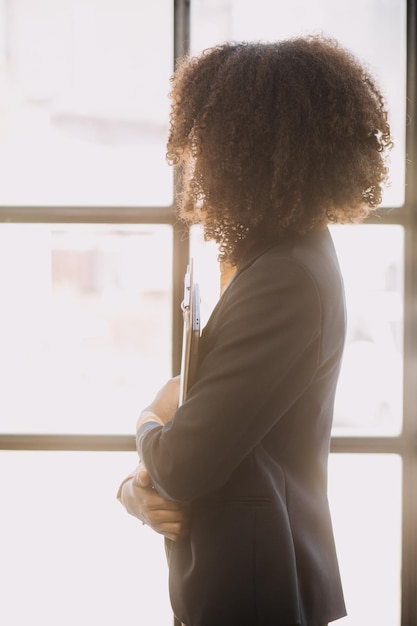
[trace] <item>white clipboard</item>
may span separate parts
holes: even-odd
[[[184,298],[182,304],[182,308],[184,321],[181,366],[180,383],[179,406],[183,403],[190,387],[193,383],[197,367],[198,357],[198,347],[200,336],[200,304],[199,285],[193,281],[193,260],[191,259],[186,271],[184,279]]]

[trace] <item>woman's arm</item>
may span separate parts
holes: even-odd
[[[156,423],[140,423],[137,434],[137,448],[159,493],[168,498],[191,501],[222,486],[234,470],[289,409],[310,383],[316,372],[320,355],[321,304],[315,283],[303,267],[289,258],[279,258],[274,268],[274,259],[263,259],[256,271],[248,270],[234,279],[224,295],[225,299],[210,322],[200,343],[202,351],[197,380],[190,390],[186,400],[162,427]],[[147,409],[157,412],[162,401],[170,406],[169,393],[166,389]]]
[[[189,505],[164,498],[153,488],[149,474],[141,462],[138,467],[123,481],[119,488],[117,496],[122,505],[126,508],[127,512],[137,518],[157,532],[174,541],[185,535],[188,531],[189,513]],[[158,393],[155,398],[146,409],[142,411],[137,423],[137,429],[146,425],[150,427],[161,427],[166,422],[170,421],[178,405],[179,385],[179,376],[168,381]]]

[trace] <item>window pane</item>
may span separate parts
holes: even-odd
[[[336,542],[348,614],[347,618],[340,620],[340,626],[361,626],[374,624],[380,626],[400,626],[401,534],[401,478],[402,470],[400,458],[393,455],[337,454],[330,456],[329,473],[329,496],[332,512]]]
[[[147,626],[171,626],[172,618],[168,597],[166,563],[162,537],[126,513],[115,497],[119,483],[137,465],[137,455],[133,453],[112,453],[0,452],[0,497],[2,504],[2,531],[0,535],[0,584],[2,600],[0,604],[0,623],[9,626],[36,624],[44,626],[106,626],[143,624]]]
[[[56,225],[21,225],[3,224],[0,228],[0,287],[2,298],[0,317],[0,376],[2,383],[0,398],[0,432],[132,433],[139,409],[148,403],[163,381],[171,375],[172,289],[172,232],[170,226]]]
[[[169,104],[167,95],[173,63],[173,27],[172,0],[154,0],[148,3],[132,0],[0,0],[0,88],[1,92],[0,139],[0,167],[2,174],[0,205],[119,205],[170,205],[172,197],[172,173],[165,161],[165,146],[167,133]]]
[[[406,53],[406,0],[348,0],[336,2],[327,0],[258,0],[255,8],[252,0],[192,0],[192,48],[195,52],[227,40],[278,40],[293,36],[320,32],[336,38],[366,63],[377,78],[387,99],[392,130],[396,146],[392,154],[391,173],[392,185],[385,193],[384,206],[401,206],[404,200],[405,156]]]
[[[404,234],[402,226],[384,225],[372,225],[350,226],[333,226],[331,230],[337,250],[345,283],[348,317],[347,337],[336,399],[334,426],[335,435],[394,435],[400,433],[402,420],[403,370],[403,324],[404,320],[403,303]]]

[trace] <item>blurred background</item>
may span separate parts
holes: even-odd
[[[405,498],[417,461],[408,443],[415,430],[412,371],[412,303],[417,296],[411,273],[414,231],[415,187],[405,177],[413,129],[407,109],[407,69],[415,60],[415,47],[410,42],[410,16],[415,16],[415,3],[402,0],[254,0],[152,0],[0,0],[0,500],[0,622],[8,626],[22,626],[30,621],[44,625],[137,624],[160,626],[173,623],[167,595],[165,555],[161,538],[128,516],[114,498],[119,482],[138,462],[131,440],[138,411],[176,370],[181,334],[180,302],[185,258],[192,254],[202,299],[203,322],[207,319],[220,293],[215,245],[205,243],[198,227],[187,233],[174,219],[175,188],[173,174],[164,159],[169,122],[169,82],[176,56],[188,47],[193,54],[224,40],[272,40],[319,32],[335,37],[361,59],[377,78],[387,100],[395,145],[391,159],[391,181],[378,216],[364,225],[331,227],[345,282],[348,306],[348,334],[335,411],[329,490],[349,614],[340,625],[409,626],[404,620],[413,593],[403,576],[412,566],[403,560],[406,528],[417,526],[415,501]]]

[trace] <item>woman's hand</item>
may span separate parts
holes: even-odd
[[[179,399],[180,377],[178,376],[171,379],[159,390],[154,399],[142,412],[137,422],[137,429],[144,423],[148,421],[155,421],[163,425],[172,420],[174,414],[178,407]]]
[[[119,489],[118,498],[129,514],[137,518],[157,532],[174,542],[188,533],[190,506],[186,503],[180,503],[162,498],[152,486],[149,475],[144,466],[140,464],[132,474],[124,481]]]
[[[153,489],[149,475],[144,465],[140,464],[132,474],[128,476],[119,488],[118,498],[129,514],[133,515],[157,532],[174,541],[185,535],[188,531],[190,508],[188,504],[164,499]],[[143,423],[151,421],[163,425],[172,420],[174,414],[178,406],[179,399],[180,377],[179,376],[169,380],[160,390],[148,407],[143,410],[137,422],[137,431]]]

